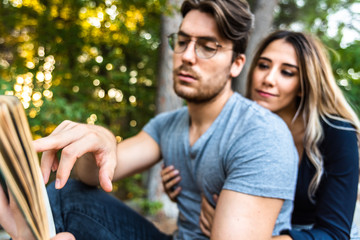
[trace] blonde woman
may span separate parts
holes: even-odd
[[[286,231],[273,239],[349,239],[351,230],[357,195],[359,168],[359,150],[360,128],[359,119],[346,100],[342,92],[335,81],[325,48],[316,38],[302,33],[289,31],[276,31],[268,36],[260,45],[250,69],[248,77],[247,97],[255,101],[260,105],[279,115],[287,124],[292,134],[300,158],[297,185],[292,218],[292,229]],[[165,189],[172,200],[175,200],[181,189],[175,185],[181,180],[181,173],[171,166],[163,168],[162,175]],[[200,225],[205,235],[210,235],[214,209],[204,197],[200,219]],[[356,235],[353,230],[352,239],[357,239]]]

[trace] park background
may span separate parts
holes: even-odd
[[[180,0],[128,0],[124,1],[108,0],[0,0],[0,94],[15,95],[21,100],[28,117],[34,139],[49,135],[62,120],[68,119],[74,121],[105,126],[110,129],[120,141],[139,132],[149,119],[159,113],[180,107],[183,103],[172,91],[171,53],[167,44],[167,35],[176,31],[181,20],[179,13]],[[254,31],[250,40],[247,55],[249,64],[251,56],[261,38],[271,31],[279,28],[309,32],[319,37],[329,49],[329,54],[337,82],[357,113],[360,114],[360,0],[248,0],[256,19]],[[160,165],[149,171],[115,183],[113,194],[121,199],[135,204],[142,213],[151,215],[163,210],[171,215],[174,207],[163,194],[159,177]],[[234,90],[244,93],[246,69],[234,83]]]

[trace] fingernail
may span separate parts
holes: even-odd
[[[61,185],[60,179],[56,179],[55,182],[55,187],[56,189],[60,189],[60,183]]]
[[[114,189],[113,188],[111,181],[108,183],[109,192],[110,192]]]
[[[105,189],[103,189],[107,192],[111,192],[113,188],[112,182],[110,177],[108,177],[108,179],[105,183],[104,185]]]

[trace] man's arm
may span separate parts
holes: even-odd
[[[222,190],[216,207],[215,216],[212,228],[211,235],[211,240],[225,239],[230,240],[234,239],[258,240],[256,239],[262,240],[271,239],[272,234],[277,217],[281,209],[283,203],[283,199],[268,198],[250,195],[228,190]]]
[[[99,183],[105,191],[112,191],[112,181],[127,176],[145,169],[160,160],[160,149],[158,145],[147,133],[143,132],[116,145],[115,136],[108,130],[100,126],[83,124],[68,121],[64,121],[47,137],[34,141],[34,146],[37,152],[43,152],[41,163],[41,167],[45,182],[48,181],[51,170],[57,170],[55,188],[62,188],[65,184],[76,162],[76,171],[80,179],[88,184],[96,185]],[[58,162],[57,155],[58,150],[62,150],[61,158]]]

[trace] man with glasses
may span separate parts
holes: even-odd
[[[219,195],[211,236],[211,239],[270,239],[272,235],[290,227],[291,203],[294,193],[297,165],[297,153],[286,125],[276,116],[236,93],[231,88],[231,80],[240,73],[245,61],[244,54],[248,37],[252,24],[252,17],[247,3],[242,0],[185,0],[181,9],[184,18],[178,32],[169,36],[169,43],[173,50],[173,81],[176,94],[186,100],[187,106],[178,110],[158,115],[148,123],[140,133],[117,144],[114,135],[102,127],[82,124],[66,121],[59,125],[50,136],[34,142],[37,151],[44,151],[41,164],[44,177],[47,182],[51,169],[57,170],[56,181],[48,189],[56,226],[58,232],[67,231],[73,233],[77,239],[155,239],[182,239],[187,240],[208,239],[202,232],[199,222],[202,196],[214,205],[213,194]],[[145,170],[157,163],[162,159],[165,165],[171,165],[180,170],[182,190],[177,199],[179,211],[178,230],[171,236],[162,233],[146,220],[116,199],[111,197],[103,191],[89,185],[99,185],[106,191],[111,191],[112,187],[111,182]],[[87,185],[75,180],[66,181],[73,166],[79,179]],[[56,151],[62,149],[61,161],[57,162]]]
[[[219,44],[215,38],[211,37],[200,37],[196,40],[191,40],[191,37],[189,36],[185,33],[180,31],[179,33],[175,33],[171,34],[168,38],[170,47],[173,49],[174,53],[175,53],[179,54],[184,52],[187,48],[190,42],[193,41],[195,42],[195,52],[198,58],[207,59],[214,57],[217,52],[219,48],[223,48],[223,46]],[[232,47],[227,49],[233,51]]]

